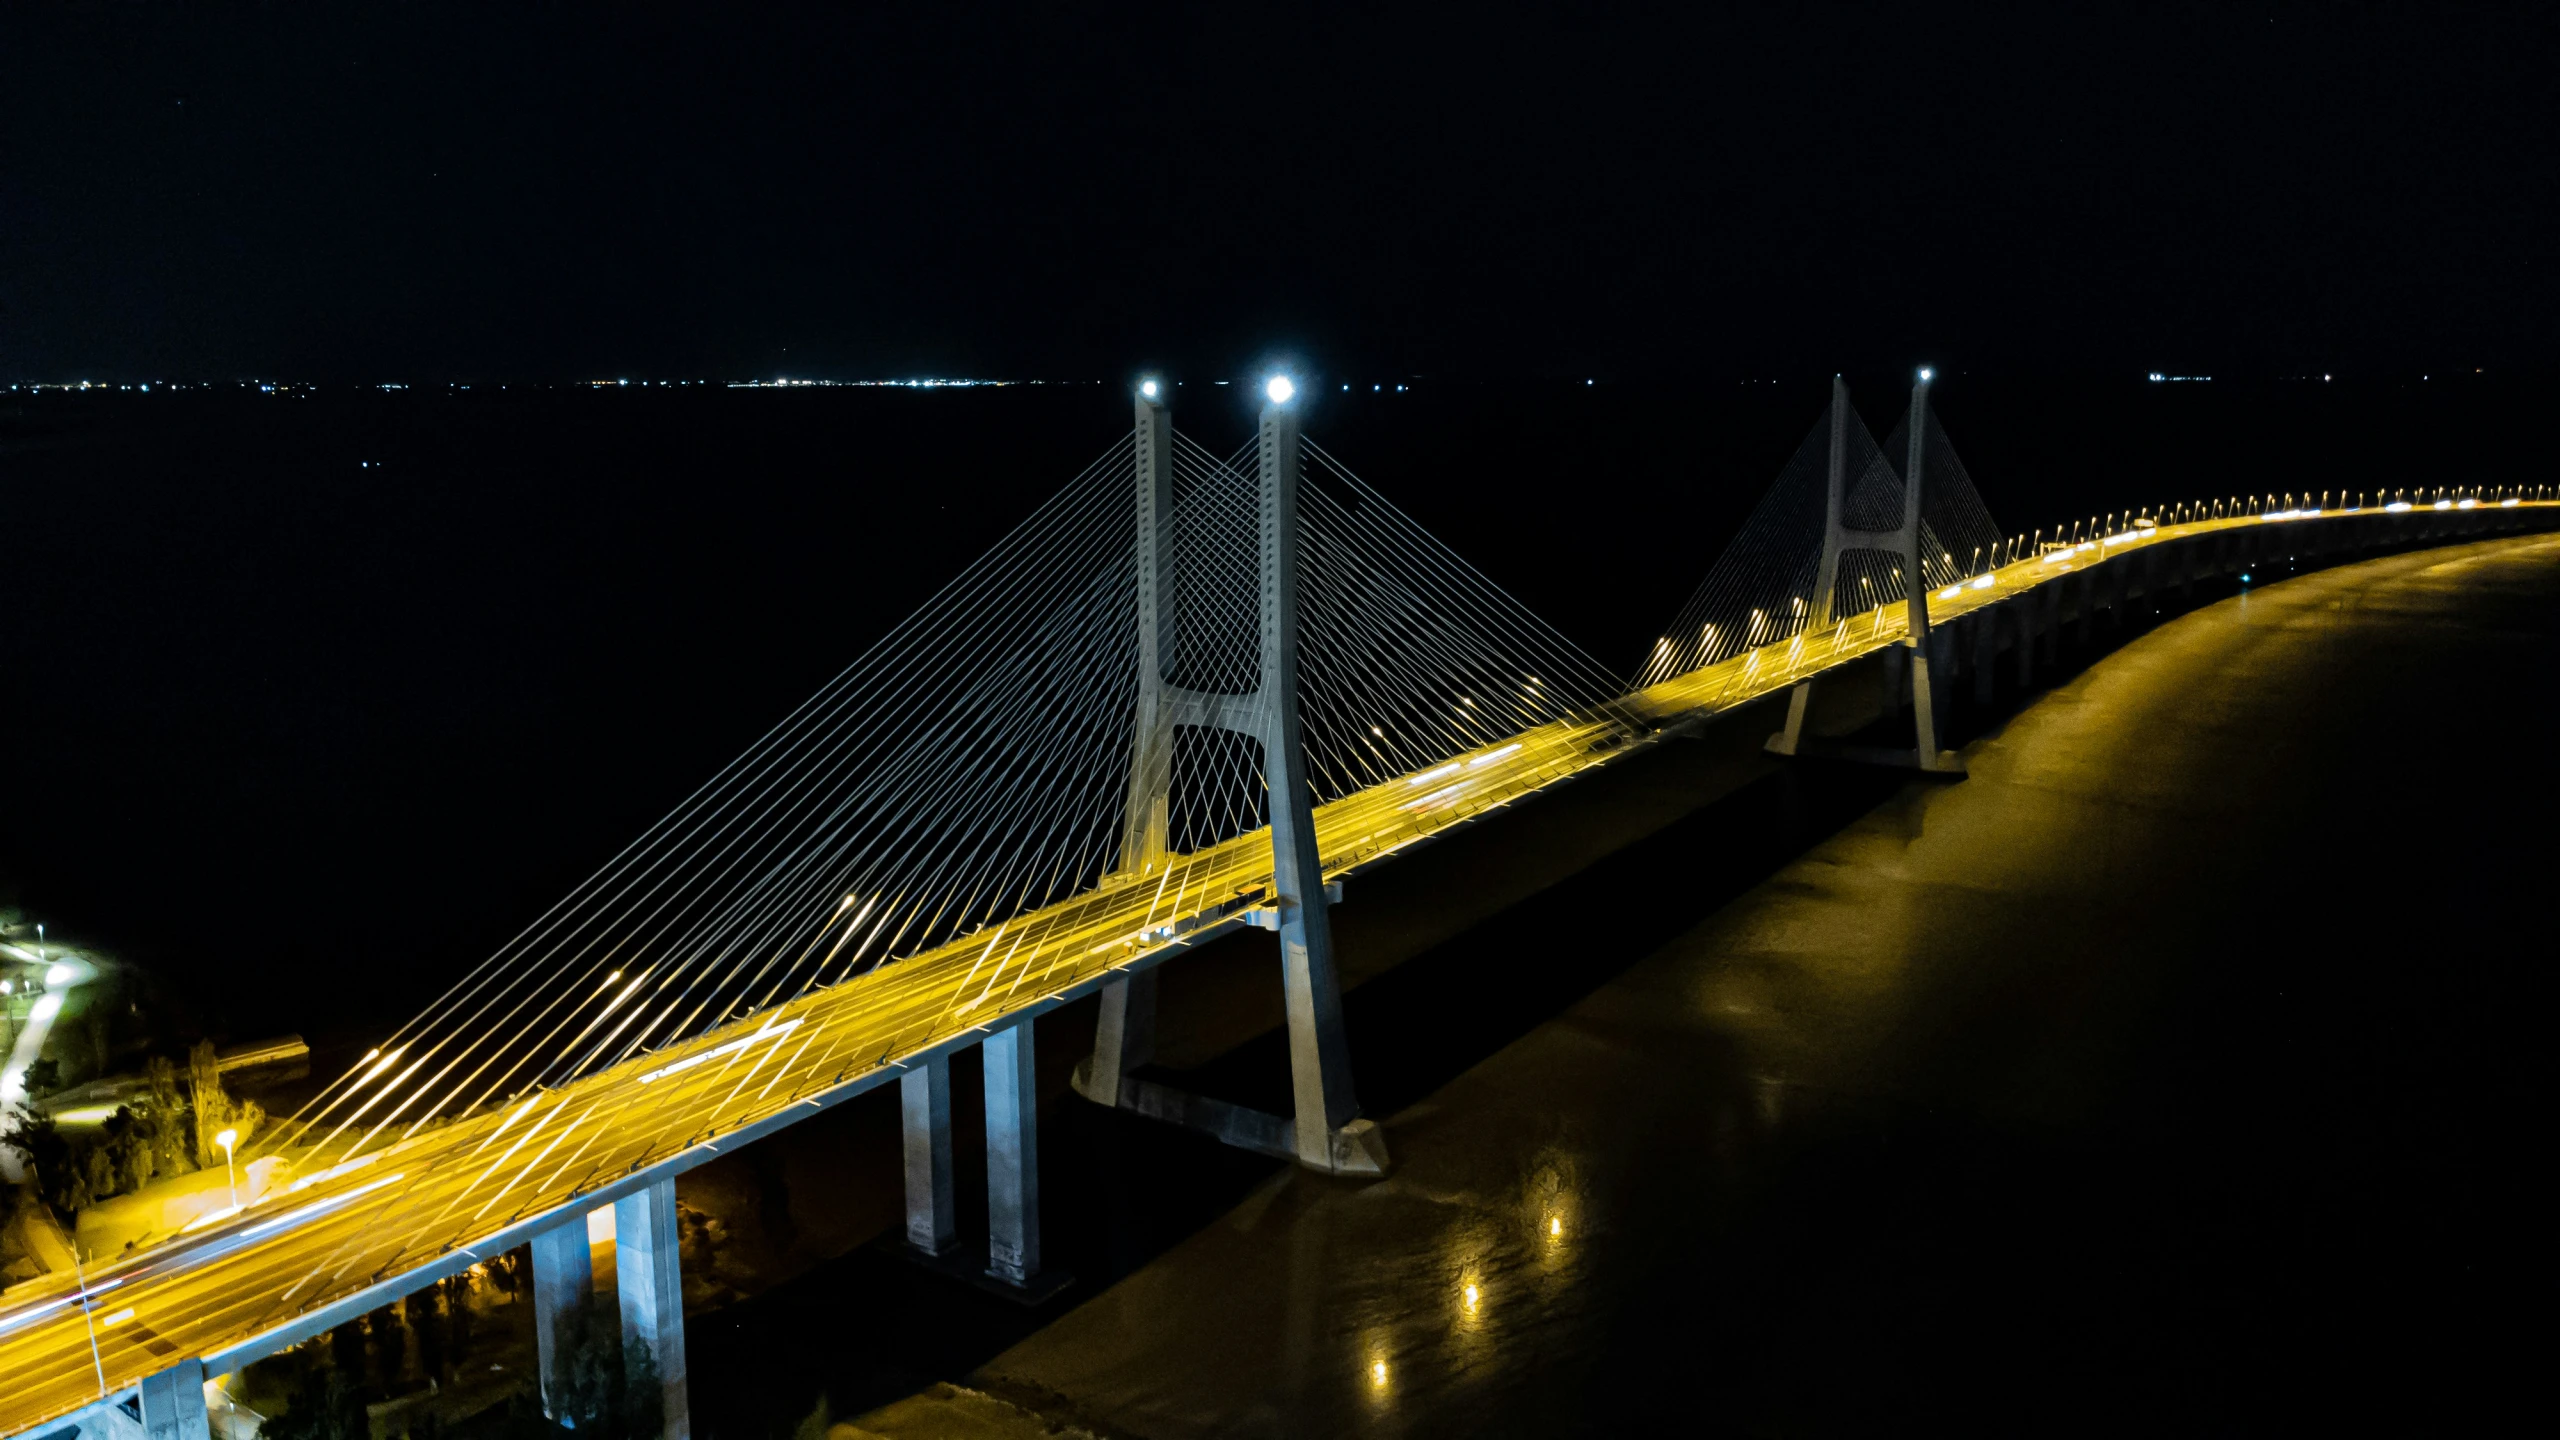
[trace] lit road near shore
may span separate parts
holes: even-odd
[[[811,994],[554,1090],[540,1090],[369,1151],[365,1134],[350,1130],[302,1167],[331,1172],[208,1229],[90,1272],[88,1313],[133,1317],[93,1331],[68,1275],[23,1286],[0,1316],[0,1433],[16,1433],[99,1398],[98,1367],[117,1391],[183,1357],[217,1355],[399,1273],[481,1245],[515,1222],[565,1205],[628,1174],[719,1139],[994,1023],[1265,901],[1272,874],[1268,833],[1256,831]],[[1319,846],[1328,875],[1359,868],[1616,757],[1657,724],[1741,705],[1895,642],[1903,631],[1900,604],[1763,646],[1636,693],[1607,711],[1534,728],[1345,797],[1316,811]],[[2127,533],[2059,556],[2024,558],[1931,601],[1934,623],[2168,540],[2277,521],[2252,515]]]

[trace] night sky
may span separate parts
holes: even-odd
[[[11,6],[0,19],[0,380],[288,377],[323,381],[944,373],[1112,377],[1151,363],[1222,375],[1276,354],[1345,371],[1755,374],[1934,361],[2002,370],[2398,371],[2531,365],[2559,297],[2544,248],[2554,189],[2552,36],[2540,7],[1781,7],[1668,7],[1108,6],[156,6]]]

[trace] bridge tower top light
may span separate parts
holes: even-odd
[[[1269,400],[1275,404],[1286,404],[1294,397],[1296,390],[1294,383],[1289,377],[1283,375],[1270,377],[1265,388]]]

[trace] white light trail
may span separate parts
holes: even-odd
[[[74,1304],[93,1299],[98,1295],[123,1283],[123,1277],[101,1282],[87,1289],[23,1311],[16,1315],[0,1319],[0,1334],[13,1329],[53,1312]]]
[[[287,1193],[296,1193],[326,1181],[371,1165],[381,1158],[381,1153],[377,1152],[346,1161],[308,1176],[297,1178],[288,1186]]]
[[[802,1022],[797,1017],[776,1025],[770,1023],[751,1035],[645,1073],[639,1077],[639,1083],[646,1084],[689,1070],[719,1057],[739,1051],[761,1041],[778,1038],[796,1028]]]
[[[395,1173],[340,1195],[329,1197],[242,1232],[242,1239],[253,1239],[303,1222],[342,1207],[367,1194],[404,1179],[406,1174]]]

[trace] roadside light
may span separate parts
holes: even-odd
[[[214,1137],[216,1142],[225,1152],[231,1207],[236,1211],[239,1206],[236,1182],[236,1168],[233,1163],[233,1154],[238,1135],[236,1129],[226,1127]]]

